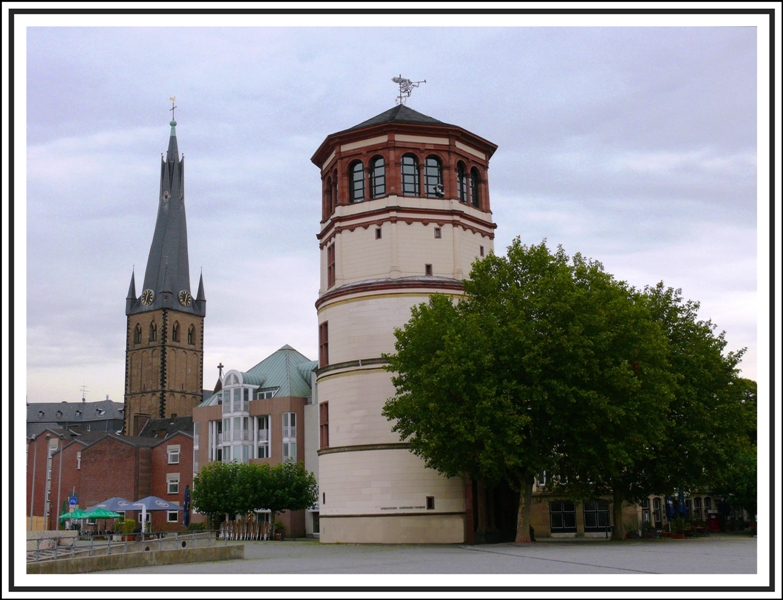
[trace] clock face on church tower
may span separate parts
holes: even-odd
[[[184,306],[188,306],[191,304],[192,298],[191,294],[186,290],[181,290],[178,295],[179,302]]]
[[[151,304],[154,299],[154,293],[151,289],[147,289],[142,292],[141,299],[142,304],[147,305]]]

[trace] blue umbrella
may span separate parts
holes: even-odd
[[[190,500],[191,502],[189,484],[186,484],[184,494],[184,506],[183,525],[188,526],[190,522]]]
[[[121,511],[137,510],[132,506],[132,502],[120,497],[113,497],[87,509],[87,511],[92,511],[100,508],[114,512]]]

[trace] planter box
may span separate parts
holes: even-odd
[[[671,537],[671,532],[667,532],[666,531],[662,532],[662,537]]]
[[[669,537],[673,538],[674,539],[685,539],[685,534],[683,533],[671,533]]]

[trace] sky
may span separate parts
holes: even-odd
[[[245,371],[287,343],[314,360],[317,356],[317,298],[319,283],[320,174],[309,159],[328,134],[349,128],[395,106],[395,75],[423,81],[406,102],[410,108],[445,122],[455,124],[499,145],[488,170],[497,254],[518,235],[526,245],[542,242],[601,261],[608,272],[638,287],[662,282],[701,304],[700,315],[726,333],[727,351],[748,348],[740,365],[744,377],[757,378],[758,279],[768,275],[758,270],[757,31],[732,15],[722,26],[652,27],[649,19],[631,26],[545,26],[529,18],[508,18],[484,27],[482,19],[451,19],[452,26],[396,26],[431,21],[407,18],[355,23],[340,15],[316,20],[316,26],[277,26],[272,18],[244,18],[247,27],[223,26],[219,17],[201,21],[163,17],[115,21],[129,26],[84,27],[66,18],[26,29],[26,84],[26,196],[15,197],[15,207],[26,214],[26,269],[26,401],[54,402],[86,400],[123,400],[126,318],[123,309],[132,271],[142,280],[157,214],[160,155],[168,145],[171,96],[175,96],[179,150],[185,155],[186,204],[192,291],[203,273],[206,296],[204,388],[213,388],[218,377],[217,364]]]

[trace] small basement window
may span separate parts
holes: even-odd
[[[430,264],[425,264],[425,275],[428,276],[432,276],[433,274],[432,265]]]
[[[375,239],[382,239],[382,229],[380,228],[376,228],[375,233]]]
[[[434,235],[435,239],[441,239],[442,236],[441,232],[441,228],[435,228],[434,231]]]

